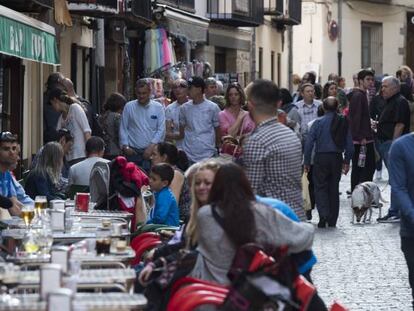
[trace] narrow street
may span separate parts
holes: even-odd
[[[318,259],[318,263],[312,272],[312,276],[322,298],[330,305],[335,299],[342,303],[351,310],[411,310],[411,301],[407,267],[400,247],[399,224],[381,224],[376,222],[378,215],[378,210],[373,210],[372,224],[356,225],[351,224],[352,214],[350,206],[350,201],[347,197],[346,190],[350,189],[350,174],[342,178],[340,186],[341,196],[341,206],[337,229],[317,229],[314,244],[314,250]],[[378,182],[380,189],[384,189],[382,195],[388,202],[390,197],[390,188],[386,183],[387,177],[384,173],[383,181]],[[314,210],[314,216],[312,222],[316,224],[318,220],[317,214]],[[384,203],[383,214],[388,210],[389,203]]]

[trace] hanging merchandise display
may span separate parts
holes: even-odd
[[[162,28],[157,28],[155,29],[149,29],[145,31],[144,65],[146,73],[151,73],[164,66],[171,65],[175,64],[175,58],[173,46],[170,38],[168,38],[166,30]]]

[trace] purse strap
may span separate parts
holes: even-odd
[[[223,218],[219,215],[216,209],[216,207],[217,206],[213,205],[211,207],[213,217],[220,226],[224,231],[224,222]]]

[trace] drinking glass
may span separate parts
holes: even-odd
[[[23,219],[25,223],[27,229],[29,229],[32,227],[30,226],[35,215],[35,209],[33,205],[24,205],[22,209],[21,216]]]
[[[38,214],[38,215],[42,215],[45,210],[46,210],[47,206],[47,200],[46,196],[36,196],[35,199],[35,207]]]

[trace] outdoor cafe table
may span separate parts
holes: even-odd
[[[125,269],[85,269],[80,270],[77,280],[77,289],[117,288],[127,292],[128,291],[133,288],[134,282],[136,277],[136,273],[134,269],[129,268]],[[34,270],[32,271],[18,271],[17,274],[18,284],[17,289],[35,289],[39,288],[40,278],[40,270]],[[63,275],[63,283],[68,278]]]
[[[126,251],[119,252],[111,248],[110,254],[105,254],[97,255],[94,253],[77,254],[73,255],[73,258],[80,261],[83,266],[102,266],[100,267],[109,266],[118,266],[122,268],[126,268],[126,267],[131,260],[135,258],[135,252],[132,248],[128,247],[124,250]],[[36,267],[50,262],[51,257],[50,254],[35,254],[27,256],[12,256],[10,255],[6,257],[6,261],[14,263],[14,264],[26,267]]]
[[[139,294],[115,293],[77,293],[74,298],[73,304],[74,306],[74,310],[91,311],[111,311],[115,310],[119,311],[134,310],[143,310],[147,303],[146,299],[143,295]],[[15,306],[8,306],[0,304],[0,311],[47,311],[47,306],[45,301],[40,301],[40,298],[38,294],[25,294],[23,295],[13,295],[13,297],[19,299],[20,301],[19,305]]]
[[[61,231],[55,231],[52,233],[54,242],[67,241],[67,240],[74,241],[78,241],[83,239],[92,238],[96,238],[97,236],[96,231],[97,233],[97,227],[89,227],[87,228],[81,228],[81,230],[73,229],[67,232]],[[1,231],[1,235],[3,239],[7,238],[11,238],[15,240],[22,240],[27,229],[5,229]],[[120,235],[114,234],[111,230],[103,231],[108,232],[108,236],[112,238],[127,238],[131,235],[130,231],[124,228]]]

